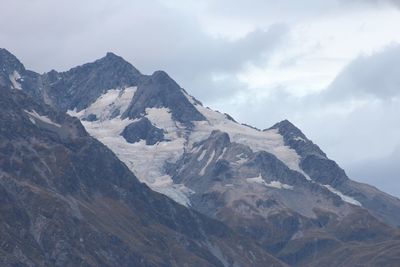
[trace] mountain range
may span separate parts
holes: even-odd
[[[397,266],[400,262],[400,200],[371,186],[351,180],[341,168],[289,121],[285,120],[263,130],[239,123],[230,116],[206,107],[182,88],[165,71],[157,71],[150,75],[144,75],[132,65],[113,53],[107,53],[103,58],[64,72],[52,71],[42,74],[27,70],[17,58],[4,48],[0,52],[0,148],[1,232],[0,261],[6,266],[319,266]]]

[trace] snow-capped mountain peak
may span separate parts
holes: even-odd
[[[54,71],[41,75],[30,72],[18,72],[21,89],[39,100],[80,119],[87,132],[111,149],[120,160],[143,182],[153,189],[181,203],[227,224],[237,231],[255,240],[270,252],[277,253],[289,263],[295,256],[306,259],[309,255],[303,253],[302,248],[312,247],[319,242],[330,249],[351,245],[353,241],[362,242],[378,237],[382,239],[389,237],[387,227],[400,225],[400,201],[370,186],[349,180],[345,172],[291,122],[284,120],[265,130],[261,130],[236,122],[232,117],[204,106],[176,83],[166,72],[157,71],[150,75],[143,75],[129,63],[109,52],[104,58],[61,73]],[[57,127],[40,114],[29,110],[24,115],[33,123]],[[14,83],[7,77],[11,89]]]

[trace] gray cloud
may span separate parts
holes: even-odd
[[[259,23],[272,22],[270,21],[290,22],[329,15],[340,15],[357,10],[368,8],[384,7],[388,5],[392,5],[400,7],[400,0],[327,0],[323,1],[317,0],[305,0],[301,1],[283,0],[278,1],[270,0],[235,0],[237,1],[221,0],[216,1],[210,0],[204,0],[207,4],[206,12],[220,18],[227,18],[231,20],[246,21],[250,21]]]
[[[389,47],[382,51],[369,56],[361,56],[354,60],[346,67],[342,71],[331,84],[326,92],[324,92],[324,97],[329,99],[327,101],[336,100],[341,100],[349,98],[355,98],[370,97],[387,100],[400,96],[400,45],[398,44]]]
[[[359,4],[363,4],[368,3],[366,4],[383,5],[388,4],[393,5],[399,7],[400,7],[400,1],[398,0],[353,0],[354,2],[358,2]]]
[[[385,1],[391,2],[391,3],[396,5],[396,6],[400,7],[400,1],[398,0],[387,0]]]
[[[5,14],[0,17],[0,31],[1,45],[15,53],[28,67],[41,72],[53,69],[63,70],[103,56],[108,50],[121,55],[145,73],[150,73],[158,69],[165,69],[183,86],[190,89],[191,93],[204,100],[215,99],[238,89],[240,85],[231,83],[236,73],[249,64],[257,65],[266,63],[271,53],[283,43],[289,30],[285,24],[276,24],[263,28],[256,29],[239,39],[233,40],[207,35],[201,28],[196,18],[176,9],[172,9],[155,0],[145,1],[132,0],[128,2],[120,0],[114,1],[62,1],[38,0],[28,2],[17,0],[7,2]],[[220,86],[223,80],[231,86]],[[215,76],[220,78],[215,82]]]
[[[368,183],[377,185],[380,189],[385,191],[398,197],[400,197],[400,164],[399,166],[400,158],[400,145],[394,152],[388,156],[374,159],[369,159],[351,164],[346,164],[344,167],[349,170],[348,172],[350,176]]]
[[[400,100],[388,107],[382,103],[375,105],[370,103],[358,108],[347,114],[328,113],[316,103],[310,106],[308,101],[293,98],[289,96],[282,98],[285,94],[279,93],[270,98],[240,105],[231,105],[220,109],[227,111],[243,122],[250,123],[260,128],[266,128],[283,119],[287,118],[294,123],[312,140],[316,143],[347,172],[348,176],[354,180],[374,185],[381,189],[400,198],[400,188],[399,150],[395,151],[399,141],[400,129],[398,114],[400,114]]]
[[[269,0],[242,0],[234,1],[223,0],[219,1],[209,1],[209,11],[227,16],[235,16],[239,18],[248,17],[256,17],[268,19],[268,17],[286,19],[290,20],[313,16],[317,16],[340,11],[343,12],[343,4],[342,0],[325,0],[327,1],[311,0],[296,1],[286,0],[277,1]],[[282,16],[282,14],[289,14],[289,16]]]
[[[203,36],[201,43],[196,41],[187,46],[190,49],[185,49],[167,63],[166,67],[173,76],[177,78],[184,87],[190,87],[190,92],[204,100],[217,100],[221,97],[226,97],[226,94],[231,94],[235,92],[243,86],[238,81],[234,74],[240,71],[247,65],[262,65],[267,63],[271,54],[282,45],[288,32],[287,26],[280,24],[273,25],[266,31],[258,29],[235,41],[228,41],[224,39],[212,38]]]
[[[400,171],[398,163],[400,159],[400,148],[399,144],[400,128],[399,122],[400,106],[400,65],[400,45],[391,45],[384,50],[369,56],[357,57],[342,70],[331,85],[321,94],[312,94],[301,97],[295,97],[289,94],[285,87],[270,88],[268,96],[261,96],[248,93],[237,101],[216,105],[219,109],[224,110],[243,122],[249,123],[263,129],[268,127],[280,120],[289,119],[302,129],[306,135],[318,144],[328,155],[346,169],[350,177],[359,181],[370,183],[384,190],[400,197]]]

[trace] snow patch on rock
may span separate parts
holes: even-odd
[[[77,117],[81,119],[85,118],[91,114],[96,115],[97,119],[103,121],[121,115],[128,107],[138,87],[129,87],[122,89],[111,89],[102,95],[94,102],[87,108],[78,112],[76,110],[68,111],[69,115]]]
[[[273,129],[265,131],[261,131],[232,121],[226,118],[225,114],[223,114],[200,105],[195,105],[199,112],[203,114],[207,119],[207,121],[200,121],[192,122],[195,124],[195,128],[193,132],[190,136],[190,144],[193,144],[207,138],[213,130],[219,130],[228,133],[232,142],[234,142],[249,146],[254,152],[261,151],[265,151],[274,155],[291,169],[300,172],[305,176],[307,180],[312,180],[299,166],[301,157],[297,153],[295,150],[285,145],[283,136],[279,133],[278,129]]]
[[[222,152],[219,156],[216,161],[217,161],[221,160],[224,156],[227,149],[225,146]]]
[[[36,120],[38,120],[44,123],[52,125],[57,127],[59,128],[63,127],[59,124],[54,122],[46,116],[43,116],[37,113],[35,110],[31,111],[24,110],[29,116],[30,121],[34,124],[36,124]]]
[[[337,195],[344,201],[351,204],[358,206],[362,206],[362,204],[360,202],[349,196],[347,196],[342,193],[336,189],[329,185],[322,185],[325,187],[333,193]]]
[[[21,75],[17,72],[19,71],[14,70],[13,74],[9,75],[9,78],[12,84],[14,89],[21,90],[22,90],[22,87],[21,84],[17,81],[21,79]]]
[[[301,137],[297,136],[298,137],[293,138],[293,140],[298,141],[306,142],[306,140]]]
[[[237,155],[236,159],[237,158],[236,162],[235,160],[235,163],[241,165],[239,164],[243,164],[247,162],[248,160],[247,156],[243,153],[239,153],[241,154]]]
[[[207,152],[207,150],[203,150],[202,152],[197,159],[198,161],[202,161]]]
[[[212,161],[215,155],[215,150],[213,150],[211,155],[208,160],[206,164],[201,170],[199,174],[200,176],[204,176],[206,170],[209,165]]]
[[[278,181],[272,181],[269,183],[268,183],[262,178],[261,173],[259,176],[251,178],[246,178],[246,181],[250,183],[256,183],[261,184],[265,186],[278,189],[282,189],[293,190],[293,186],[288,185],[280,182]]]

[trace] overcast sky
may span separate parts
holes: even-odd
[[[164,69],[187,91],[208,106],[229,113],[240,121],[264,129],[285,118],[289,119],[345,169],[351,178],[372,184],[385,191],[400,197],[400,0],[305,0],[301,1],[243,0],[141,0],[0,0],[0,46],[10,50],[30,69],[40,72],[56,69],[61,71],[101,57],[108,51],[121,55],[144,73],[149,74],[158,69]]]

